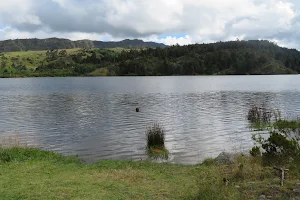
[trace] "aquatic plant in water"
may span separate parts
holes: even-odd
[[[148,127],[146,131],[147,149],[147,153],[150,158],[155,158],[168,159],[168,155],[169,153],[167,149],[165,147],[165,132],[162,126],[158,123],[154,123],[152,126]]]
[[[256,131],[260,131],[265,130],[271,127],[272,127],[273,123],[281,120],[281,112],[278,110],[270,108],[264,105],[259,106],[255,105],[254,105],[248,110],[247,117],[248,120],[251,124],[251,128],[255,129]]]
[[[262,107],[256,106],[252,106],[249,110],[248,112],[247,119],[253,123],[256,122],[270,122],[272,117],[272,110],[269,109],[263,106]]]

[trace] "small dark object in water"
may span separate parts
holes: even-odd
[[[136,108],[136,112],[139,112],[139,108]]]

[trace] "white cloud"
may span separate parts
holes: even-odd
[[[151,41],[161,43],[163,43],[167,45],[182,45],[191,44],[193,43],[191,37],[188,35],[187,35],[180,37],[172,36],[168,36],[164,38],[161,38],[155,35],[145,38],[141,38],[146,41]]]
[[[53,32],[48,30],[34,31],[36,32],[21,31],[14,29],[10,27],[6,27],[2,29],[0,29],[0,40],[10,39],[12,38],[16,39],[27,38],[49,38],[53,37],[62,38],[67,38],[73,40],[81,40],[85,39],[96,40],[108,40],[110,41],[115,39],[110,35],[106,33],[101,34],[95,33],[74,32],[67,33]]]
[[[293,0],[179,0],[88,0],[84,1],[76,0],[12,0],[8,1],[0,1],[0,24],[9,27],[0,31],[0,39],[8,39],[28,37],[59,37],[73,39],[117,40],[128,38],[137,38],[170,44],[184,44],[208,42],[236,39],[266,39],[279,41],[278,44],[299,48],[300,28],[298,9],[300,9],[300,2]],[[179,37],[169,36],[165,38],[159,38],[159,35],[171,35],[186,32],[185,36]]]
[[[35,24],[40,24],[39,17],[32,14],[31,12],[31,8],[33,4],[32,0],[11,0],[7,1],[0,1],[0,23],[9,23],[18,24],[22,23]]]

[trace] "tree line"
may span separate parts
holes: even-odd
[[[159,47],[155,48],[113,49],[101,49],[95,48],[81,49],[71,54],[64,50],[52,50],[47,51],[44,61],[41,61],[35,70],[34,75],[41,76],[78,76],[96,74],[92,73],[98,69],[104,68],[108,75],[116,75],[120,76],[129,75],[143,76],[164,75],[240,75],[250,74],[252,75],[265,74],[296,74],[300,72],[300,52],[295,49],[291,49],[283,48],[272,42],[265,40],[252,40],[250,41],[239,41],[219,42],[208,44],[197,44],[181,46],[177,45],[171,46],[164,48]]]
[[[219,42],[211,44],[198,44],[182,46],[177,45],[167,48],[162,48],[139,50],[134,50],[127,52],[122,52],[117,59],[118,63],[114,69],[118,75],[193,75],[234,74],[238,75],[249,74],[279,74],[300,73],[300,52],[294,49],[281,48],[274,43],[267,41],[233,41],[231,42]]]

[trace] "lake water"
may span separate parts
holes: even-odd
[[[166,145],[171,154],[170,162],[176,163],[193,164],[201,162],[205,157],[213,157],[224,151],[246,151],[254,144],[251,140],[251,133],[246,117],[249,107],[254,104],[271,106],[280,110],[284,116],[294,117],[300,114],[300,76],[295,74],[290,76],[193,76],[171,77],[116,77],[42,78],[10,79],[0,79],[0,136],[18,133],[19,137],[26,138],[27,143],[37,145],[42,148],[70,155],[78,154],[80,158],[89,163],[105,159],[131,159],[135,160],[146,159],[145,150],[145,129],[154,122],[158,122],[164,126],[166,133]],[[139,114],[135,110],[136,106],[140,108]]]

